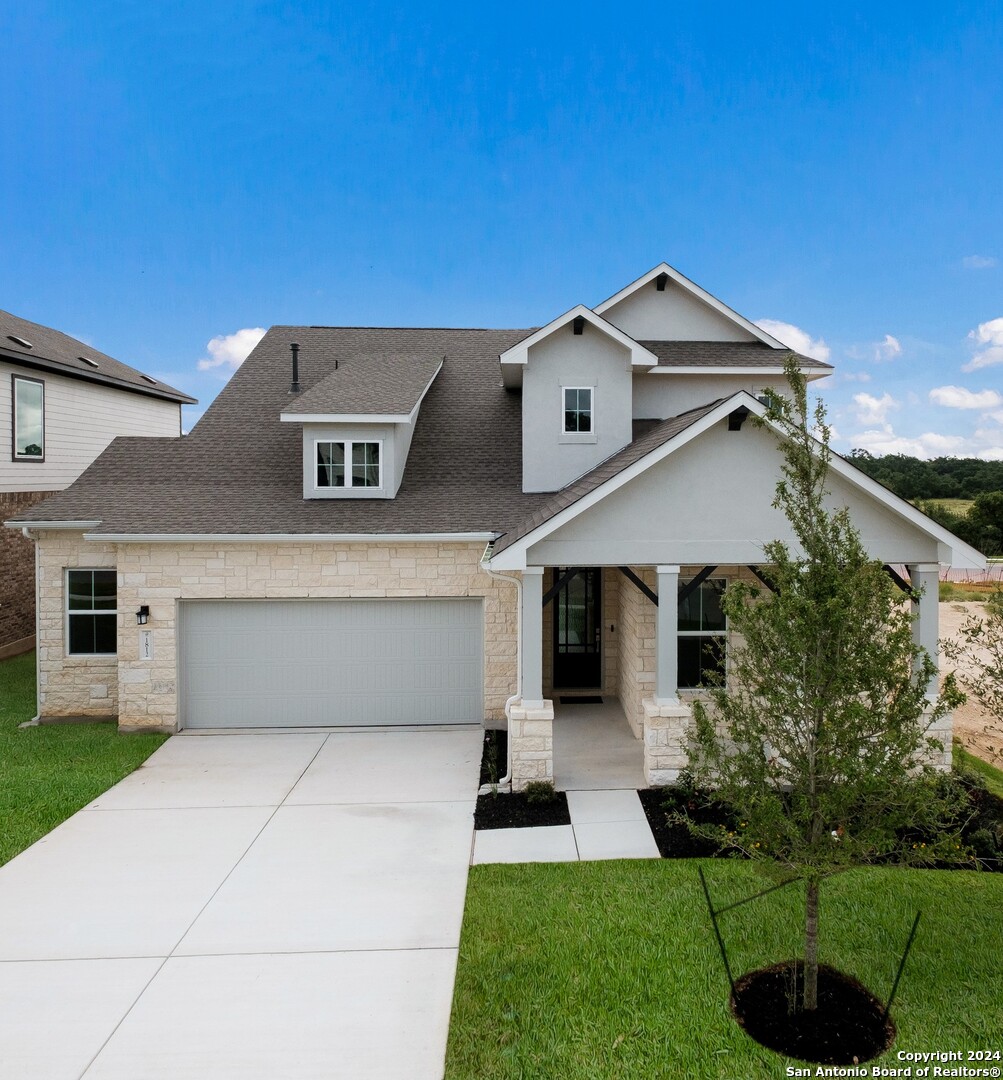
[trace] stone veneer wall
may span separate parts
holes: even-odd
[[[338,597],[476,596],[484,598],[485,720],[504,721],[504,702],[515,690],[517,614],[515,586],[489,577],[479,566],[483,545],[462,543],[369,545],[304,543],[238,544],[181,543],[100,545],[50,532],[44,535],[41,548],[48,574],[43,604],[47,630],[47,674],[59,683],[60,697],[46,699],[45,715],[83,714],[94,684],[107,686],[106,712],[117,712],[121,729],[175,729],[178,720],[175,620],[178,599]],[[112,566],[118,565],[119,651],[117,659],[64,657],[61,570],[67,566]],[[148,628],[153,634],[153,661],[139,659],[139,634],[133,613],[142,603],[151,606]]]
[[[1,523],[28,509],[56,492],[50,491],[33,492],[0,492],[0,656],[28,650],[34,642],[36,629],[35,582],[35,541],[26,538],[19,529],[4,528]],[[17,648],[23,642],[26,648]]]
[[[49,530],[40,534],[37,542],[39,559],[38,664],[39,691],[38,706],[40,716],[52,718],[115,716],[118,712],[118,658],[114,656],[66,656],[65,629],[66,625],[65,572],[67,568],[116,568],[116,545],[84,542],[81,533]],[[119,598],[119,636],[127,612]]]
[[[619,614],[618,637],[619,671],[618,697],[626,717],[636,736],[641,736],[644,725],[643,699],[654,694],[656,653],[656,606],[625,576],[619,573]],[[650,588],[656,592],[656,574],[653,567],[630,567]]]

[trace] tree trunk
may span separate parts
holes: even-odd
[[[817,1007],[818,961],[817,950],[818,928],[818,900],[819,886],[817,880],[809,879],[806,892],[805,946],[803,1006],[805,1011],[814,1011]]]

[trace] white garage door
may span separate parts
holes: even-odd
[[[479,599],[411,599],[190,601],[179,603],[181,722],[184,728],[218,728],[442,724],[482,722],[482,608]]]

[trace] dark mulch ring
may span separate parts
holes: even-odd
[[[802,961],[793,960],[748,973],[736,982],[731,1007],[736,1020],[753,1039],[774,1051],[808,1062],[832,1065],[852,1065],[868,1061],[888,1049],[895,1038],[895,1026],[884,1014],[884,1007],[860,982],[830,967],[818,965],[818,1008],[806,1013],[801,1007],[804,983]]]
[[[529,793],[488,793],[478,797],[475,813],[475,828],[479,830],[564,825],[571,824],[565,792],[548,791],[545,787]],[[490,730],[485,733],[480,779],[480,785],[496,783],[505,773],[507,765],[507,732]]]

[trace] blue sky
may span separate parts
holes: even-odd
[[[66,331],[201,398],[189,425],[221,388],[256,328],[279,324],[538,326],[579,302],[594,305],[663,259],[750,318],[788,324],[788,344],[810,346],[837,366],[824,388],[840,449],[1003,456],[1003,9],[996,3],[708,4],[522,4],[71,3],[37,1],[0,12],[0,128],[7,153],[0,177],[0,308]]]

